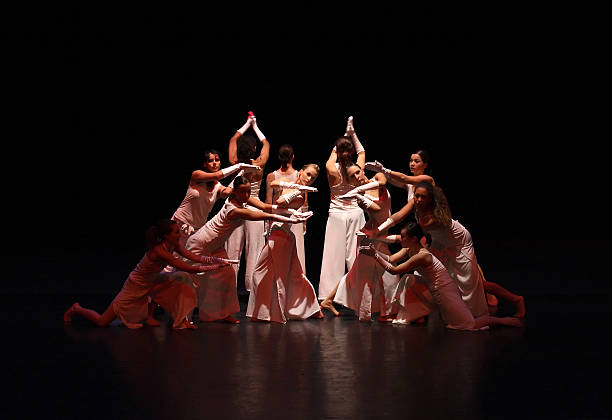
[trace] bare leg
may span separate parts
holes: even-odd
[[[484,281],[484,288],[485,292],[490,293],[500,298],[510,302],[515,305],[516,311],[513,317],[520,318],[525,318],[525,305],[523,297],[512,293],[498,284],[490,281]]]
[[[339,285],[339,282],[338,282],[332,292],[322,301],[321,300],[320,306],[322,309],[326,309],[332,312],[335,316],[339,316],[340,314],[336,309],[334,306],[333,301]]]
[[[474,329],[480,329],[487,326],[496,325],[501,325],[515,327],[523,327],[523,322],[519,318],[513,317],[496,317],[484,315],[475,319]]]
[[[80,316],[88,320],[97,326],[102,327],[107,326],[117,317],[113,310],[112,305],[109,306],[101,316],[98,312],[93,310],[81,307],[78,303],[74,303],[68,310],[64,315],[64,321],[71,322],[72,318],[75,314]]]

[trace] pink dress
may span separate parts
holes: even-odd
[[[444,265],[432,254],[427,249],[423,248],[418,252],[431,254],[432,260],[432,264],[419,268],[419,275],[413,276],[426,285],[430,292],[434,302],[440,310],[441,317],[448,328],[463,330],[475,330],[475,319],[462,297],[456,283],[450,276]]]
[[[148,303],[152,300],[164,308],[173,318],[173,325],[176,329],[181,326],[182,322],[192,311],[196,306],[197,299],[190,274],[178,271],[172,273],[162,272],[166,264],[151,260],[147,252],[131,273],[130,273],[121,290],[112,302],[112,306],[115,313],[128,328],[142,328],[142,322],[148,317]]]
[[[396,313],[398,309],[393,303],[393,299],[399,280],[399,276],[391,274],[378,264],[374,258],[358,252],[356,258],[349,272],[342,277],[338,286],[334,301],[355,311],[360,320],[370,321],[372,313],[379,312],[382,316]],[[369,218],[364,228],[371,229],[387,219],[391,213],[391,196],[385,188],[383,193],[375,201],[381,208],[380,212],[368,213]],[[374,248],[386,254],[390,253],[387,243],[374,241]],[[360,235],[357,245],[357,249],[364,240]]]
[[[210,192],[204,182],[195,188],[190,185],[183,200],[171,218],[178,223],[181,233],[182,246],[186,243],[187,238],[206,223],[209,214],[215,203],[219,198],[219,192],[226,187],[217,181]]]
[[[284,323],[289,319],[305,319],[318,312],[320,308],[314,288],[304,274],[297,254],[295,234],[291,231],[289,224],[274,222],[271,226],[271,230],[268,241],[260,254],[256,268],[253,274],[253,288],[250,293],[246,316],[262,320]]]
[[[290,229],[295,234],[295,243],[298,256],[304,275],[306,272],[304,238],[306,227],[306,222],[300,223],[291,224]],[[290,175],[285,175],[277,170],[273,172],[275,180],[284,181],[295,183],[297,182],[299,171],[295,171]],[[272,204],[275,204],[280,195],[280,190],[275,189],[273,193]],[[308,206],[306,202],[299,210],[303,212],[308,212]]]
[[[204,321],[212,321],[224,318],[240,311],[236,287],[236,277],[234,269],[228,265],[215,270],[195,275],[199,285],[196,290],[198,296],[199,318]],[[228,258],[225,248],[225,242],[235,229],[239,228],[244,223],[242,219],[229,220],[228,215],[237,207],[228,199],[219,212],[187,240],[186,248],[197,255],[207,255],[224,258]]]
[[[456,281],[462,297],[475,318],[489,314],[488,305],[485,297],[484,286],[484,280],[478,266],[471,235],[467,229],[456,220],[452,220],[451,226],[447,229],[438,227],[427,230],[431,235],[432,239],[430,250],[444,265],[452,278]]]

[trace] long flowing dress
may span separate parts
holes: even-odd
[[[306,229],[306,222],[291,224],[290,229],[295,234],[295,244],[299,260],[302,267],[302,271],[306,274],[306,265],[305,263],[306,259],[305,254],[304,237]],[[272,173],[276,180],[290,182],[294,183],[297,182],[299,171],[295,171],[289,175],[283,174],[277,170]],[[273,193],[273,204],[279,198],[281,190],[275,189]],[[302,213],[308,211],[308,205],[306,200],[303,206],[299,209]]]
[[[361,235],[356,246],[356,258],[349,272],[341,278],[335,295],[334,302],[338,303],[355,311],[360,320],[370,321],[372,313],[379,312],[382,316],[396,313],[398,309],[393,302],[394,294],[399,280],[399,276],[391,274],[379,265],[373,257],[358,252],[359,247],[365,239]],[[387,219],[391,214],[391,198],[389,193],[385,188],[382,194],[374,201],[381,207],[380,211],[368,213],[369,219],[363,228],[371,229]],[[377,250],[386,254],[390,253],[387,243],[374,241],[373,245]]]
[[[243,249],[245,253],[245,287],[248,291],[252,290],[252,275],[259,255],[265,243],[264,235],[265,231],[264,220],[259,221],[245,221],[240,226],[233,230],[227,239],[225,246],[229,258],[235,260],[240,260]],[[261,180],[262,179],[251,181],[251,191],[250,196],[259,199]],[[234,264],[233,269],[235,272],[235,284],[237,281],[237,275],[241,264]],[[247,205],[246,208],[255,211],[262,211],[254,207]]]
[[[189,273],[177,271],[171,273],[163,272],[165,264],[152,260],[147,252],[125,281],[121,290],[112,302],[113,311],[128,328],[142,328],[142,322],[148,317],[148,304],[152,300],[161,306],[173,319],[174,328],[180,328],[183,321],[193,310],[196,306],[197,296],[192,284],[192,278]]]
[[[224,266],[219,269],[195,275],[199,285],[196,289],[198,297],[199,316],[202,321],[212,321],[225,318],[240,311],[236,287],[236,275],[234,269],[230,266]],[[223,258],[228,258],[224,245],[230,234],[245,222],[241,219],[229,220],[229,213],[237,207],[228,199],[227,199],[220,211],[200,229],[188,238],[186,248],[197,255],[208,255]]]
[[[403,277],[398,289],[402,287],[402,283],[413,281],[417,278],[426,285],[429,290],[433,301],[439,310],[441,317],[447,328],[463,330],[475,330],[475,318],[462,297],[457,284],[450,276],[444,265],[431,253],[427,249],[423,248],[418,252],[431,254],[432,260],[432,264],[424,267],[419,267],[419,275],[411,275]],[[488,318],[488,314],[483,316]]]
[[[359,207],[355,198],[338,199],[337,197],[346,194],[355,187],[343,179],[340,164],[336,162],[336,168],[340,177],[340,183],[330,187],[330,203],[324,241],[324,246],[318,290],[318,298],[322,300],[329,296],[344,274],[351,269],[357,255],[357,233],[365,224],[365,218],[363,210]]]
[[[318,312],[320,308],[314,288],[304,274],[297,254],[295,233],[291,231],[287,223],[273,222],[271,226],[269,238],[261,253],[255,270],[253,274],[253,288],[250,294],[246,315],[255,319],[285,323],[289,319],[305,319]]]
[[[463,299],[475,318],[489,314],[488,306],[484,290],[484,280],[477,261],[471,235],[467,229],[456,220],[452,220],[450,228],[435,227],[427,230],[433,239],[429,250],[444,264],[450,275],[457,283]]]

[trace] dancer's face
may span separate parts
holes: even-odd
[[[418,187],[415,191],[414,196],[414,201],[417,208],[429,208],[431,205],[431,198],[428,193],[426,189],[422,187]]]
[[[417,175],[423,175],[428,164],[424,162],[423,161],[419,154],[412,154],[411,157],[409,165],[411,173],[416,176]]]
[[[348,181],[351,185],[356,186],[362,185],[366,183],[367,179],[359,166],[355,165],[351,165],[347,170]]]
[[[400,233],[400,242],[402,247],[410,249],[410,248],[414,248],[417,242],[418,242],[416,238],[417,237],[409,237],[404,229]]]
[[[180,231],[178,225],[179,224],[173,224],[170,229],[170,233],[169,231],[165,236],[165,240],[172,245],[174,245],[178,244],[181,234],[180,236]]]
[[[311,166],[310,166],[305,169],[300,170],[299,174],[298,175],[298,180],[299,180],[301,184],[309,186],[313,184],[313,183],[316,179],[318,175],[318,172]]]
[[[246,202],[250,196],[250,183],[246,183],[239,186],[235,189],[234,190],[234,196],[238,202],[242,204]]]
[[[209,154],[204,163],[204,168],[206,172],[215,172],[219,170],[221,165],[219,155],[210,153],[212,154]]]

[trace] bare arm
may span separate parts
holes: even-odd
[[[434,181],[432,177],[428,175],[421,175],[413,176],[404,174],[400,172],[390,170],[388,173],[391,182],[395,182],[401,185],[410,184],[414,185],[420,182],[427,182],[431,183],[435,185]]]
[[[269,173],[266,178],[266,194],[265,203],[272,204],[273,194],[273,188],[274,190],[273,184],[275,181],[275,177],[273,173]]]
[[[329,185],[333,186],[339,183],[340,179],[340,175],[336,167],[337,159],[337,154],[335,148],[334,148],[331,153],[326,163],[326,168]]]

